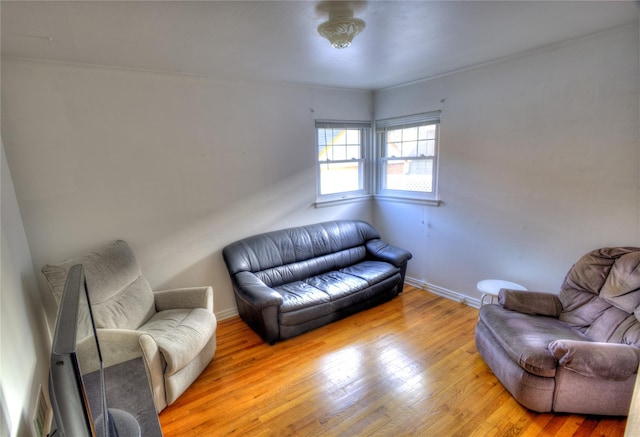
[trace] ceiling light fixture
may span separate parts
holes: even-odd
[[[340,8],[329,13],[329,20],[321,24],[318,28],[319,34],[328,39],[332,46],[337,49],[342,49],[350,46],[354,37],[363,31],[366,25],[363,20],[353,17],[353,10],[346,8]]]

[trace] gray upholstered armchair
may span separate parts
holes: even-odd
[[[475,335],[477,349],[496,376],[513,396],[527,408],[540,412],[565,412],[604,415],[627,415],[640,360],[640,248],[618,247],[598,249],[585,255],[568,271],[559,294],[500,289],[498,305],[486,305],[481,307]]]
[[[187,288],[153,292],[142,273],[133,253],[125,241],[119,240],[104,248],[81,258],[68,260],[59,265],[45,265],[41,270],[58,304],[61,298],[68,271],[74,264],[83,264],[99,340],[106,367],[138,357],[143,357],[150,381],[155,405],[158,412],[175,401],[201,373],[213,357],[216,349],[216,320],[213,310],[213,292],[211,287]]]

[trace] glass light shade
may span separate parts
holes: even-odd
[[[323,37],[327,38],[333,47],[339,49],[349,47],[354,37],[360,33],[365,27],[365,22],[361,19],[350,17],[331,17],[330,20],[323,23],[318,27],[318,31]]]

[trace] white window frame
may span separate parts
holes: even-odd
[[[423,203],[439,205],[438,192],[438,172],[440,129],[440,111],[433,111],[413,115],[379,120],[375,120],[376,164],[376,184],[375,196],[379,198],[412,201]],[[405,159],[405,161],[432,161],[432,187],[431,192],[393,189],[386,188],[386,177],[385,166],[397,158],[386,157],[387,139],[387,131],[426,125],[436,125],[434,152],[433,156],[421,156]]]
[[[371,122],[367,121],[347,121],[325,120],[316,120],[315,125],[315,142],[316,178],[316,206],[340,202],[356,201],[365,199],[371,197],[371,167],[370,160],[372,144],[371,137]],[[319,129],[328,129],[326,128],[341,129],[355,129],[360,130],[360,158],[356,159],[334,160],[328,159],[323,160],[319,159],[319,150],[321,146],[319,139]],[[359,168],[359,188],[356,190],[342,191],[326,194],[321,194],[322,183],[321,166],[329,164],[348,164],[348,163],[358,162]]]

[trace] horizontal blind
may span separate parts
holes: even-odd
[[[390,128],[406,128],[418,125],[431,124],[435,124],[440,122],[440,116],[441,112],[439,109],[438,111],[434,111],[411,115],[386,119],[378,120],[375,121],[376,128],[376,132],[381,132]]]
[[[369,122],[345,121],[316,120],[315,125],[316,128],[331,129],[362,129],[369,128],[372,124]]]

